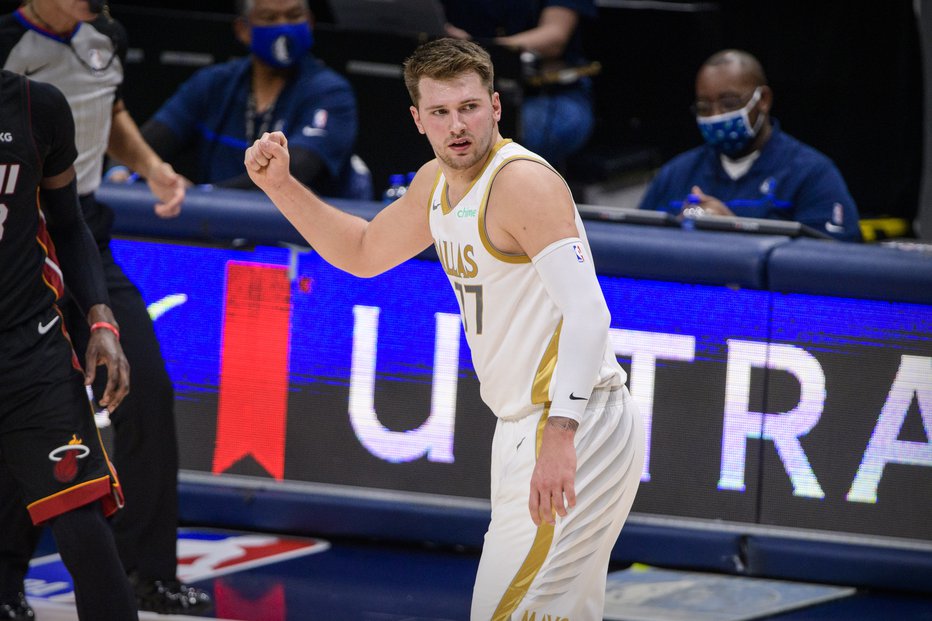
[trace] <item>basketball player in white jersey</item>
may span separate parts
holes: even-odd
[[[433,243],[459,301],[462,320],[485,401],[498,418],[492,449],[491,518],[473,591],[472,621],[548,619],[589,621],[602,620],[609,555],[634,500],[644,457],[644,434],[637,410],[624,385],[625,377],[608,342],[610,316],[596,276],[583,226],[566,183],[543,159],[499,135],[500,99],[493,89],[493,68],[487,52],[471,42],[443,38],[420,46],[405,63],[405,81],[414,104],[410,110],[418,130],[427,137],[437,158],[421,167],[407,192],[369,222],[331,207],[290,176],[287,142],[281,133],[266,134],[246,151],[245,164],[250,176],[313,247],[334,266],[362,277],[374,276],[414,256]]]

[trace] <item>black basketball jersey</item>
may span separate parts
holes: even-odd
[[[53,86],[28,80],[11,72],[0,70],[0,331],[8,329],[47,309],[62,294],[62,278],[39,204],[38,190],[40,179],[64,173],[75,161],[74,124],[70,109],[63,95]]]

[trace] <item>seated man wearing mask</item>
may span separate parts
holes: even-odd
[[[293,153],[292,173],[306,185],[327,196],[371,199],[371,177],[359,159],[352,156],[357,132],[356,100],[349,82],[308,53],[312,45],[311,14],[306,0],[237,0],[238,16],[234,24],[235,36],[252,50],[249,56],[204,68],[185,82],[142,128],[143,136],[161,157],[172,162],[181,155],[193,152],[197,159],[192,181],[221,187],[255,189],[243,166],[243,150],[265,132],[284,131]]]
[[[704,214],[790,220],[799,222],[841,240],[861,241],[857,208],[838,169],[828,157],[781,131],[779,124],[769,116],[773,96],[759,61],[748,53],[737,50],[724,50],[713,55],[702,65],[697,76],[695,111],[698,126],[706,144],[679,155],[662,167],[640,203],[640,209],[660,210],[678,214],[687,209],[686,215]]]

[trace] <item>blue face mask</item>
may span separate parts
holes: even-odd
[[[310,50],[313,42],[312,30],[307,22],[300,23],[263,26],[251,26],[251,51],[264,62],[274,67],[281,68],[287,68],[293,65]]]
[[[764,114],[759,114],[756,125],[752,126],[749,119],[750,110],[754,107],[760,98],[760,88],[758,87],[747,104],[742,109],[711,116],[696,116],[699,129],[705,141],[718,152],[730,157],[734,157],[743,153],[756,136],[764,119]]]

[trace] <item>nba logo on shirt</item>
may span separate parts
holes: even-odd
[[[89,56],[90,66],[96,71],[101,71],[104,66],[104,62],[102,56],[101,51],[95,48],[90,50]]]
[[[584,264],[585,260],[583,253],[581,244],[575,243],[577,244],[573,244],[573,249],[576,255],[577,261]]]
[[[323,109],[317,109],[313,117],[313,127],[320,129],[326,127],[328,116],[328,112]]]
[[[832,221],[833,223],[839,225],[843,223],[844,215],[843,217],[844,212],[843,205],[837,202],[833,204]]]
[[[775,182],[774,177],[769,177],[762,182],[759,189],[762,195],[767,195],[773,193]]]

